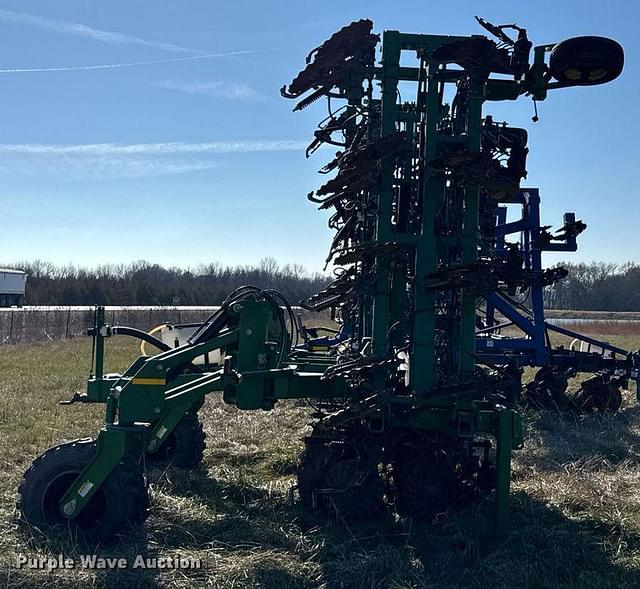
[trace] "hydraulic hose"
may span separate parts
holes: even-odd
[[[281,364],[286,355],[299,340],[299,332],[297,322],[292,308],[285,298],[277,291],[270,289],[262,289],[248,285],[237,288],[223,301],[221,307],[210,316],[191,336],[188,341],[191,346],[215,337],[228,324],[230,317],[228,310],[247,297],[257,297],[269,302],[280,325],[282,337],[277,364]],[[287,317],[289,321],[289,329],[287,325]],[[287,315],[286,319],[283,307]]]
[[[153,345],[162,351],[167,351],[172,348],[161,340],[146,332],[134,328],[122,326],[115,326],[110,328],[111,335],[122,335],[136,338]]]

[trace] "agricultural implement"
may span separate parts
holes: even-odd
[[[524,285],[518,273],[507,270],[506,275],[510,275],[498,289],[484,295],[478,308],[478,327],[476,331],[476,357],[480,363],[501,365],[519,384],[523,366],[540,367],[535,376],[525,387],[526,401],[534,407],[570,408],[582,411],[597,410],[609,412],[618,411],[622,402],[622,391],[628,387],[629,380],[635,380],[637,395],[639,388],[640,353],[624,350],[607,342],[584,335],[546,321],[543,303],[543,289],[552,282],[565,276],[568,272],[560,267],[545,270],[542,265],[542,252],[571,252],[577,249],[577,237],[587,226],[572,213],[565,213],[562,227],[554,233],[540,223],[540,196],[538,190],[526,188],[500,203],[488,219],[488,227],[492,240],[493,253],[502,260],[505,268],[523,267],[529,279]],[[568,380],[581,372],[589,375],[573,396],[566,395]],[[552,345],[551,334],[563,336],[570,342],[570,346]],[[507,222],[508,207],[516,210],[515,219]],[[519,237],[516,244],[505,241],[511,234]]]
[[[101,307],[95,314],[93,368],[86,392],[72,400],[106,404],[105,424],[97,438],[57,445],[36,459],[24,476],[18,495],[22,518],[36,527],[72,526],[91,539],[108,538],[126,526],[143,524],[149,506],[143,466],[150,460],[168,459],[178,466],[192,467],[202,458],[203,434],[196,414],[208,393],[221,393],[224,401],[242,410],[272,410],[280,399],[308,399],[314,408],[314,422],[297,470],[297,494],[303,506],[335,512],[346,518],[368,517],[385,508],[428,519],[483,494],[494,494],[496,532],[507,530],[511,453],[522,445],[522,421],[516,409],[520,384],[513,375],[525,364],[549,365],[531,331],[540,327],[538,319],[519,319],[501,302],[516,291],[536,293],[563,273],[541,268],[540,252],[562,243],[571,248],[580,225],[568,217],[563,234],[547,240],[536,216],[537,191],[519,186],[526,173],[526,132],[483,116],[483,105],[527,96],[541,102],[553,88],[606,83],[619,75],[623,66],[623,49],[614,41],[599,37],[582,37],[533,48],[525,30],[514,25],[499,26],[477,19],[493,37],[407,34],[392,30],[374,35],[371,20],[361,20],[344,27],[307,56],[305,68],[280,92],[300,110],[323,98],[330,112],[315,132],[307,156],[326,143],[339,149],[320,172],[331,177],[308,198],[332,214],[328,223],[336,232],[328,255],[336,280],[301,304],[309,310],[330,312],[341,328],[325,337],[300,324],[291,306],[276,292],[246,286],[232,293],[215,313],[176,348],[138,330],[107,326]],[[132,335],[160,348],[159,354],[140,356],[123,374],[105,374],[103,365],[105,341],[113,335]],[[498,335],[501,315],[530,335],[508,341]],[[519,203],[532,218],[513,225],[502,212],[507,203]],[[524,232],[529,242],[508,244],[507,235]],[[628,369],[628,358],[609,368]]]

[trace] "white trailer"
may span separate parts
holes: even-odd
[[[27,274],[21,270],[7,269],[0,268],[0,307],[22,306],[24,302]]]

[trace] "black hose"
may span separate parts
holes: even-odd
[[[210,339],[218,334],[226,325],[228,318],[227,311],[232,304],[240,298],[240,295],[248,294],[250,292],[255,292],[261,290],[256,287],[248,286],[241,286],[228,295],[222,303],[220,308],[211,315],[191,336],[188,340],[188,343],[193,345]]]
[[[219,334],[222,329],[227,326],[230,318],[228,310],[243,299],[250,296],[261,298],[269,302],[280,325],[282,335],[277,364],[280,365],[293,346],[299,342],[300,338],[299,331],[295,315],[291,306],[285,298],[277,291],[269,289],[262,289],[249,285],[237,288],[222,302],[221,307],[210,316],[191,336],[187,341],[188,344],[193,345],[206,341]],[[289,322],[289,330],[287,326],[287,318]],[[282,307],[284,307],[287,317],[284,313]]]
[[[121,335],[133,337],[144,341],[156,347],[162,351],[168,351],[173,348],[161,340],[141,330],[124,326],[116,326],[109,328],[112,335]]]

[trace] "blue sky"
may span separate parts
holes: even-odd
[[[467,34],[482,32],[472,19],[475,13],[495,22],[514,22],[527,27],[535,45],[583,34],[609,35],[625,45],[626,69],[618,81],[599,87],[558,90],[539,106],[541,121],[533,125],[531,101],[490,105],[487,113],[530,129],[529,177],[525,184],[542,188],[544,221],[557,227],[565,210],[574,211],[589,225],[572,260],[640,261],[640,209],[635,176],[640,160],[638,152],[640,87],[638,26],[640,6],[635,0],[565,0],[529,2],[487,0],[323,2],[184,0],[91,1],[61,0],[56,2],[0,1],[0,89],[0,193],[3,215],[0,256],[3,262],[37,258],[84,265],[145,259],[168,265],[194,265],[215,260],[225,264],[253,264],[266,256],[320,270],[330,239],[325,216],[306,201],[305,194],[322,182],[315,173],[327,157],[327,151],[305,161],[303,148],[326,109],[320,103],[300,113],[291,113],[293,103],[279,97],[278,89],[303,67],[305,54],[344,24],[362,17],[373,18],[377,32],[393,28],[409,32]]]

